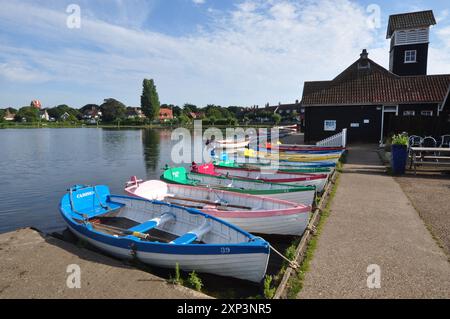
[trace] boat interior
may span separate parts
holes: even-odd
[[[92,228],[96,231],[119,237],[126,236],[135,236],[141,240],[174,244],[182,245],[189,244],[203,244],[243,243],[251,241],[249,236],[231,227],[225,223],[201,214],[190,212],[185,208],[121,196],[113,195],[91,200],[87,198],[76,201],[75,206],[67,199],[62,208],[69,208],[73,219],[79,224],[89,222]]]
[[[295,207],[296,205],[285,202],[276,201],[270,198],[259,196],[250,196],[244,195],[206,188],[195,188],[174,184],[168,184],[164,182],[156,180],[151,180],[142,183],[137,187],[135,186],[128,189],[135,195],[151,200],[159,200],[187,207],[205,210],[236,211],[251,211],[274,210],[281,210]]]

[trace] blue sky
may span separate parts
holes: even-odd
[[[433,10],[439,24],[432,28],[428,74],[450,73],[450,6],[447,0],[384,1],[322,0],[54,0],[31,1],[0,0],[0,108],[11,106],[18,107],[29,104],[32,99],[40,99],[46,108],[63,103],[78,108],[88,103],[101,103],[104,98],[114,97],[128,105],[138,106],[143,78],[154,78],[162,102],[181,105],[188,102],[202,106],[212,103],[224,106],[287,103],[300,99],[304,81],[332,79],[356,59],[363,48],[368,48],[370,58],[387,67],[389,42],[384,38],[389,14],[429,9]],[[81,10],[81,27],[70,29],[66,23],[69,15],[66,11],[69,4],[77,4]],[[370,22],[375,15],[372,7],[380,10],[379,26]]]

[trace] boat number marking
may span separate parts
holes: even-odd
[[[229,247],[221,247],[220,250],[222,254],[229,254],[231,250],[230,249]]]

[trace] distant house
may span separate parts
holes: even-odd
[[[173,113],[172,109],[168,108],[160,108],[159,113],[159,121],[163,122],[169,120],[173,119]]]
[[[102,115],[102,113],[99,109],[98,107],[92,106],[91,108],[84,111],[82,115],[82,117],[84,120],[88,120],[88,122],[92,122],[96,123],[96,121],[100,119]]]
[[[304,118],[303,117],[303,111],[301,107],[301,105],[297,99],[295,103],[289,104],[283,104],[279,103],[278,105],[272,106],[266,105],[266,107],[258,110],[261,112],[262,111],[275,113],[279,114],[283,117],[290,117],[295,116],[295,120],[299,121]]]
[[[46,109],[42,110],[40,110],[39,113],[39,118],[42,120],[49,121],[50,119],[50,117]]]
[[[194,119],[198,119],[203,117],[204,115],[204,113],[202,112],[190,112],[188,113],[191,118]]]
[[[71,115],[67,112],[64,112],[60,117],[61,120],[66,121],[67,121],[67,120],[70,116]]]
[[[7,109],[6,110],[4,116],[4,120],[7,121],[13,121],[15,117],[15,114],[9,111],[11,110]]]
[[[145,118],[145,116],[142,111],[142,109],[138,107],[127,107],[126,112],[126,116],[128,119],[132,119]]]

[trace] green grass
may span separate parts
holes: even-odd
[[[338,186],[340,174],[337,174],[335,182],[329,196],[327,203],[320,216],[319,222],[316,227],[316,233],[312,237],[308,243],[304,256],[304,258],[299,269],[296,272],[289,280],[287,286],[287,294],[288,298],[292,299],[296,298],[299,293],[303,287],[305,277],[306,273],[310,268],[310,264],[317,246],[318,239],[321,233],[326,220],[330,213],[330,206],[332,201],[334,197]],[[290,250],[291,246],[287,249]]]
[[[271,286],[272,282],[272,276],[268,275],[270,276],[266,276],[264,280],[264,297],[267,299],[272,299],[275,294],[276,290],[276,288]]]
[[[192,271],[189,275],[187,282],[188,287],[200,292],[203,286],[203,284],[200,278],[195,272],[196,271]]]
[[[170,277],[169,282],[173,284],[182,285],[184,284],[184,281],[181,275],[180,268],[178,263],[176,263],[175,270],[175,277]]]

